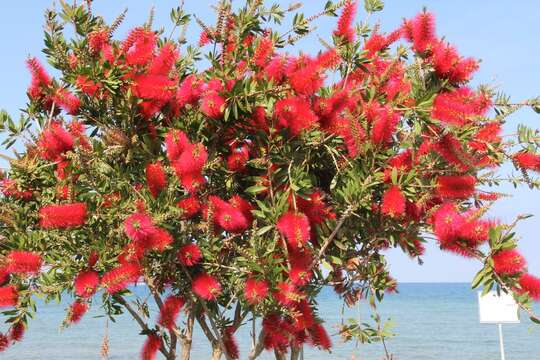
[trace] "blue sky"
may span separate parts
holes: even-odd
[[[371,16],[370,21],[379,21],[383,30],[392,30],[400,24],[402,18],[413,16],[425,6],[435,14],[437,19],[437,32],[456,45],[462,55],[482,58],[482,68],[477,74],[475,83],[494,83],[517,101],[540,95],[540,73],[539,69],[540,43],[537,38],[540,33],[537,16],[540,5],[537,0],[524,0],[514,4],[505,1],[471,0],[410,0],[404,1],[388,0],[384,11]],[[0,106],[15,117],[26,102],[26,90],[30,78],[23,63],[28,55],[35,55],[44,60],[40,52],[43,42],[43,10],[52,3],[47,0],[1,1],[0,8],[0,41],[3,48],[0,58]],[[397,251],[389,251],[388,258],[395,276],[400,281],[438,282],[459,281],[470,281],[481,265],[476,262],[462,259],[450,254],[441,252],[434,243],[427,247],[424,266],[420,266]],[[155,24],[170,29],[169,13],[171,8],[177,6],[180,1],[164,0],[156,1],[130,0],[94,0],[94,12],[104,16],[109,23],[125,8],[129,8],[127,19],[115,35],[123,38],[129,29],[145,21],[151,7],[155,6]],[[515,197],[500,202],[491,212],[491,216],[506,222],[511,222],[517,213],[540,215],[540,192],[524,188],[517,191],[505,186],[501,190],[513,193]],[[530,271],[540,275],[540,242],[538,238],[540,219],[536,216],[519,225],[518,232],[522,237],[519,247],[528,260]],[[196,14],[208,23],[213,23],[212,0],[185,0],[187,12]],[[512,132],[518,122],[533,126],[540,123],[540,117],[529,110],[522,110],[512,116],[506,128],[507,133]],[[303,11],[307,16],[319,12],[326,1],[306,0]],[[315,37],[308,37],[299,44],[300,49],[309,52],[315,52],[321,47]],[[335,19],[325,19],[318,23],[318,32],[324,38],[329,38]],[[190,41],[197,41],[200,30],[194,22],[188,30],[187,36]],[[286,7],[292,1],[274,0]],[[365,19],[366,14],[361,10],[357,19]],[[241,0],[233,0],[233,4],[242,4]]]

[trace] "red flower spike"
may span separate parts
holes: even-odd
[[[144,99],[165,102],[166,102],[172,99],[175,94],[176,88],[176,82],[163,75],[150,75],[146,74],[135,77],[132,87],[134,96]]]
[[[153,223],[151,218],[147,215],[142,213],[136,213],[129,216],[124,222],[124,231],[128,237],[132,240],[137,241],[143,241],[149,238],[156,233],[157,229]]]
[[[435,119],[439,120],[444,123],[456,126],[462,126],[475,121],[477,117],[484,116],[491,105],[491,101],[487,99],[485,94],[477,94],[466,87],[461,87],[455,90],[438,94],[434,100],[431,116]]]
[[[224,344],[228,357],[234,360],[239,359],[240,357],[238,344],[234,335],[235,330],[234,327],[230,326],[225,329],[225,330],[223,334],[223,340]]]
[[[197,79],[195,75],[190,75],[181,82],[176,94],[177,105],[180,109],[189,104],[192,105],[196,104],[199,100],[201,96],[203,91],[202,82]]]
[[[296,213],[289,211],[280,218],[277,223],[277,228],[281,234],[285,237],[289,245],[295,248],[302,247],[310,238],[310,232],[311,230],[310,226],[309,221],[306,215],[302,213]]]
[[[437,195],[444,199],[466,199],[474,195],[475,190],[476,180],[474,176],[466,175],[468,176],[439,176],[437,179]]]
[[[222,118],[224,113],[225,107],[226,106],[225,99],[215,92],[210,92],[204,96],[201,100],[201,105],[200,109],[203,114],[212,119],[217,120]]]
[[[146,177],[148,186],[151,193],[155,199],[167,185],[167,179],[166,174],[160,161],[154,163],[146,165]]]
[[[42,260],[41,255],[35,252],[25,251],[12,251],[7,255],[6,260],[7,269],[10,273],[23,274],[36,274],[39,272],[42,265]]]
[[[159,336],[155,334],[151,334],[149,335],[148,335],[146,340],[141,351],[141,360],[155,360],[158,352],[161,346],[161,340]]]
[[[187,145],[177,161],[173,164],[178,176],[181,178],[186,175],[193,174],[200,174],[203,168],[207,161],[208,155],[206,148],[201,142],[196,144],[189,144]]]
[[[79,98],[74,95],[68,91],[64,89],[58,89],[54,95],[52,96],[52,100],[61,108],[70,115],[76,115],[78,112],[81,103]]]
[[[374,144],[380,145],[384,145],[390,142],[393,134],[399,121],[399,114],[388,109],[384,107],[378,110],[375,118],[373,122],[373,125],[371,133],[371,139]]]
[[[314,126],[317,122],[318,118],[312,110],[310,104],[305,99],[299,98],[287,98],[278,101],[275,106],[274,114],[278,121],[278,125],[283,128],[288,128],[292,136],[298,136],[302,131],[307,130]]]
[[[405,197],[397,185],[392,185],[384,194],[382,200],[381,212],[386,215],[393,217],[401,217],[405,213],[406,205],[406,201]]]
[[[428,12],[422,12],[415,17],[410,23],[411,24],[405,26],[406,37],[413,42],[413,47],[416,52],[422,53],[426,51],[427,47],[433,43],[436,39],[435,30],[435,20],[433,14]]]
[[[196,265],[202,258],[202,253],[199,247],[195,244],[188,244],[181,247],[178,251],[177,257],[179,261],[185,266],[190,267]]]
[[[52,82],[50,77],[40,62],[35,58],[30,58],[26,61],[27,67],[31,74],[31,85],[29,86],[28,93],[31,99],[39,99],[44,96],[44,89],[51,85]]]
[[[178,315],[186,300],[179,296],[171,295],[166,298],[160,311],[159,317],[157,323],[162,326],[170,330],[172,330],[175,326]]]
[[[526,293],[535,300],[540,301],[540,278],[539,278],[525,272],[519,279],[519,284],[521,288],[520,291]]]
[[[260,68],[262,68],[267,65],[268,62],[273,53],[273,43],[271,38],[261,38],[253,55],[253,63]]]
[[[456,206],[452,203],[445,203],[433,214],[433,229],[442,246],[449,243],[453,243],[455,239],[459,236],[461,229],[465,222],[463,216],[456,211]]]
[[[17,305],[19,296],[18,291],[13,285],[7,285],[9,286],[0,287],[0,308],[8,307],[12,307]]]
[[[78,227],[84,225],[86,220],[87,210],[86,204],[82,203],[71,203],[73,204],[59,205],[50,205],[42,207],[39,212],[39,224],[41,228],[48,229],[65,229]]]
[[[240,172],[244,170],[249,159],[249,151],[246,145],[241,147],[233,150],[231,154],[227,157],[227,167],[230,171],[235,172]]]
[[[69,306],[67,321],[70,324],[75,324],[79,322],[88,310],[89,308],[89,304],[78,300],[77,300]]]
[[[101,285],[105,288],[108,293],[112,294],[125,289],[128,285],[137,281],[141,274],[141,269],[139,265],[131,263],[125,263],[115,268],[104,274],[101,281]]]
[[[293,284],[286,282],[281,282],[277,284],[277,290],[273,292],[273,296],[279,304],[285,307],[290,307],[301,299],[301,295]]]
[[[342,40],[348,43],[351,43],[355,41],[355,31],[353,25],[354,18],[356,14],[357,8],[357,2],[354,0],[348,0],[345,4],[341,15],[338,21],[337,27],[334,31],[334,35],[344,39]]]
[[[165,43],[161,48],[158,54],[152,61],[148,70],[148,74],[157,75],[168,76],[175,64],[179,56],[178,50],[177,50],[175,45],[170,43]]]
[[[515,250],[501,250],[493,256],[494,265],[494,269],[496,273],[501,274],[505,274],[512,275],[521,272],[526,268],[527,264],[525,259],[520,253]]]
[[[8,336],[9,339],[14,342],[19,342],[23,339],[25,332],[26,328],[23,322],[21,321],[17,321],[19,322],[14,323],[10,329]]]
[[[540,155],[539,155],[524,151],[517,153],[513,155],[513,159],[518,166],[525,169],[530,170],[540,171]]]
[[[320,324],[315,324],[310,330],[309,328],[310,339],[313,345],[319,347],[324,350],[328,350],[332,347],[332,343],[330,338],[324,327]]]
[[[181,155],[191,144],[188,137],[183,131],[174,129],[166,133],[165,140],[167,155],[169,161],[173,162],[179,159]]]
[[[222,289],[220,283],[212,276],[206,273],[201,273],[193,279],[192,285],[192,289],[195,294],[201,298],[208,301],[212,301],[216,300],[221,293]]]
[[[40,155],[46,160],[53,161],[58,161],[63,154],[73,149],[75,144],[73,136],[66,130],[62,126],[59,122],[52,122],[42,133],[37,143]]]
[[[263,280],[258,280],[254,278],[248,278],[245,283],[244,296],[248,302],[252,305],[258,304],[264,300],[268,294],[269,287],[267,282]]]
[[[143,66],[148,64],[153,57],[154,50],[157,40],[154,32],[141,27],[135,29],[130,32],[127,38],[122,45],[122,51],[126,53],[126,61],[128,65],[135,66]]]
[[[182,218],[187,219],[189,219],[193,217],[200,212],[201,208],[201,204],[196,196],[190,196],[190,197],[180,200],[177,204],[178,207],[182,209]]]
[[[97,91],[99,90],[100,86],[96,83],[84,75],[78,75],[76,79],[76,85],[81,91],[87,95],[92,96],[94,96]]]
[[[74,286],[76,295],[82,298],[89,298],[93,296],[97,290],[97,288],[99,285],[99,276],[97,272],[90,270],[84,271],[78,274],[74,281]]]
[[[155,232],[152,233],[147,239],[143,240],[142,245],[148,249],[156,250],[157,251],[162,252],[170,245],[175,241],[172,236],[167,230],[160,228],[156,228]]]
[[[0,334],[0,353],[6,350],[10,345],[9,338],[5,335],[1,333]]]

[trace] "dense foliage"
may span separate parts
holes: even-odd
[[[316,296],[324,285],[331,285],[349,307],[366,298],[373,307],[398,285],[387,269],[383,251],[394,246],[421,262],[425,241],[437,241],[442,249],[485,263],[472,285],[514,293],[522,308],[530,313],[530,300],[540,298],[540,279],[528,274],[524,258],[517,251],[513,227],[482,216],[501,195],[489,187],[499,185],[501,164],[509,161],[522,175],[508,179],[516,184],[539,185],[528,173],[540,171],[536,131],[521,126],[516,137],[500,134],[507,116],[522,106],[539,107],[537,99],[514,105],[487,85],[474,89],[468,85],[479,61],[459,55],[456,48],[436,35],[433,15],[425,10],[389,34],[364,22],[354,25],[358,5],[355,1],[328,2],[320,14],[305,18],[296,3],[287,8],[250,0],[237,10],[226,0],[217,3],[217,23],[209,26],[179,7],[170,12],[174,27],[169,36],[152,29],[152,17],[121,41],[113,36],[125,13],[109,26],[86,5],[67,4],[46,13],[45,56],[61,76],[52,78],[36,58],[27,59],[32,78],[28,91],[29,101],[18,124],[2,112],[2,123],[8,147],[21,139],[26,149],[12,160],[2,182],[0,202],[0,303],[10,327],[0,338],[0,350],[21,339],[35,309],[34,294],[50,300],[72,293],[76,299],[67,312],[65,325],[78,322],[91,305],[100,304],[110,318],[126,311],[136,319],[147,339],[141,357],[150,360],[159,352],[169,359],[175,358],[179,341],[184,359],[189,358],[194,322],[198,323],[212,345],[214,357],[239,358],[234,332],[249,320],[262,319],[249,359],[254,359],[266,348],[281,360],[288,351],[296,359],[304,343],[329,351],[332,343],[317,311]],[[320,16],[339,16],[332,39],[321,39],[321,52],[309,55],[294,50],[298,39],[312,35],[313,24]],[[149,317],[147,299],[127,301],[129,284],[145,282],[161,312],[157,318]],[[383,337],[377,329],[352,322],[341,327],[342,336],[369,341]],[[189,45],[183,34],[191,19],[203,29],[198,45]],[[362,11],[381,11],[381,1],[368,0]],[[279,32],[286,15],[295,13],[290,31]],[[64,26],[73,25],[73,36],[65,35]]]

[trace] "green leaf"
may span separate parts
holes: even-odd
[[[365,10],[369,13],[377,12],[383,10],[384,6],[384,2],[381,0],[365,0],[364,2]]]

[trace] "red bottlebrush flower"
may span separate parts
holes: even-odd
[[[328,69],[337,67],[340,63],[341,63],[342,59],[339,54],[335,48],[331,48],[321,53],[317,56],[316,62],[321,69]]]
[[[173,162],[179,159],[182,153],[187,149],[190,144],[189,138],[187,136],[183,131],[179,130],[173,129],[165,135],[165,140],[167,155],[169,161]]]
[[[41,156],[46,160],[57,161],[60,156],[66,152],[72,150],[74,146],[74,138],[68,131],[64,129],[60,123],[56,122],[52,122],[47,129],[43,131],[37,143]]]
[[[280,100],[276,103],[274,113],[278,121],[280,127],[289,129],[292,136],[298,136],[301,132],[310,128],[317,123],[318,119],[306,99],[292,97]]]
[[[14,323],[10,329],[8,336],[9,339],[14,342],[19,342],[23,339],[25,332],[26,329],[24,323],[21,321],[17,321],[19,322]]]
[[[93,55],[100,53],[103,48],[109,43],[110,33],[108,29],[99,30],[93,31],[87,35],[88,47],[90,51]]]
[[[296,213],[289,211],[280,218],[277,223],[277,228],[281,234],[285,237],[287,241],[292,247],[297,248],[302,247],[310,238],[310,233],[311,229],[310,227],[309,220],[305,214],[301,213]]]
[[[235,172],[239,172],[244,170],[249,159],[249,151],[247,146],[243,146],[233,150],[232,154],[229,155],[227,159],[227,167],[230,171]]]
[[[203,83],[197,79],[196,75],[189,75],[183,80],[178,88],[176,95],[177,105],[181,108],[188,104],[194,105],[200,98],[202,94],[203,90]]]
[[[463,216],[456,211],[456,206],[452,203],[445,203],[433,215],[433,229],[442,246],[453,243],[460,233],[461,229],[465,222]]]
[[[80,99],[65,89],[58,89],[54,95],[52,96],[52,100],[61,108],[67,113],[71,115],[77,115],[80,105]]]
[[[200,174],[203,168],[206,163],[208,156],[207,151],[205,147],[201,142],[196,144],[188,144],[180,156],[178,160],[173,164],[178,176],[181,178],[185,175],[190,174]]]
[[[296,304],[293,311],[292,320],[292,324],[296,331],[303,331],[310,328],[314,325],[315,321],[311,307],[307,300],[303,299]]]
[[[520,167],[524,169],[531,170],[540,171],[540,155],[534,154],[526,151],[522,151],[517,153],[512,156],[515,163]]]
[[[138,97],[144,99],[167,102],[172,99],[175,93],[176,87],[175,81],[171,80],[166,76],[160,75],[146,74],[148,75],[140,75],[135,78],[133,84],[133,94]]]
[[[273,296],[279,304],[283,306],[288,307],[296,303],[301,299],[301,295],[293,284],[286,282],[281,282],[277,284],[277,290],[273,292]]]
[[[526,293],[535,300],[540,301],[540,278],[539,278],[527,273],[525,273],[519,278],[520,292],[524,292]]]
[[[264,332],[264,339],[263,343],[266,350],[270,350],[274,349],[280,352],[285,352],[288,347],[290,343],[289,340],[290,334],[289,330],[291,330],[287,323],[277,315],[270,315],[264,318],[263,317],[262,325]]]
[[[129,238],[135,241],[143,241],[149,238],[155,233],[157,229],[154,225],[151,218],[147,215],[142,213],[136,213],[129,216],[124,222],[124,231]]]
[[[334,31],[334,35],[339,37],[349,44],[355,41],[355,31],[353,25],[354,18],[356,14],[357,8],[357,2],[353,0],[350,0],[346,2],[341,15],[338,21],[337,27]]]
[[[371,139],[374,144],[385,144],[391,141],[394,132],[399,121],[399,114],[392,111],[388,109],[383,107],[378,112],[374,120],[371,135]]]
[[[449,163],[455,166],[458,170],[462,171],[466,171],[470,168],[464,161],[464,159],[469,159],[469,155],[464,152],[461,144],[459,140],[449,133],[441,137],[440,141],[432,145],[432,149],[438,153],[445,160]]]
[[[404,34],[407,39],[413,43],[413,47],[415,51],[421,53],[426,51],[427,47],[433,43],[436,39],[435,30],[435,20],[433,14],[428,12],[421,12],[416,17],[411,20],[406,22],[403,27]]]
[[[5,335],[1,333],[0,334],[0,352],[2,352],[6,350],[10,345],[9,338]]]
[[[33,192],[29,190],[22,191],[18,190],[16,181],[9,179],[0,180],[0,188],[3,195],[7,197],[14,197],[19,199],[28,200],[33,197]]]
[[[525,259],[520,253],[515,250],[501,250],[493,256],[494,265],[494,269],[496,273],[501,274],[505,274],[512,275],[521,272],[526,268],[527,264]]]
[[[498,123],[489,123],[482,126],[475,135],[473,140],[469,142],[469,146],[479,151],[486,152],[488,148],[487,144],[493,145],[501,142],[500,134],[502,130],[501,128],[501,124],[497,122]]]
[[[90,270],[84,271],[78,274],[74,281],[74,286],[76,295],[83,298],[89,298],[93,296],[97,290],[99,283],[99,276],[97,272]]]
[[[40,254],[34,252],[26,251],[11,251],[6,258],[6,262],[7,268],[10,273],[25,274],[37,274],[41,267],[42,263],[42,259]]]
[[[31,84],[28,90],[28,93],[31,99],[37,99],[41,98],[44,94],[44,88],[50,86],[52,82],[50,77],[40,62],[35,58],[29,58],[26,62],[32,78],[31,80]]]
[[[160,161],[146,165],[146,177],[148,186],[151,193],[155,199],[167,185],[167,181],[166,174]]]
[[[240,356],[238,344],[234,335],[235,330],[234,327],[230,326],[225,329],[225,330],[223,334],[223,341],[228,357],[234,360],[239,359]]]
[[[441,176],[437,177],[437,193],[441,198],[446,199],[466,199],[472,196],[475,192],[476,178],[473,176],[467,175],[465,176]]]
[[[306,267],[298,266],[292,266],[289,272],[289,277],[292,284],[296,286],[301,286],[305,285],[310,281],[312,277],[312,273],[311,270],[304,268]]]
[[[262,68],[267,65],[268,62],[273,53],[273,43],[271,38],[264,37],[266,38],[261,38],[253,55],[253,63],[260,68]]]
[[[157,250],[155,251],[163,252],[169,245],[173,243],[174,239],[170,233],[164,229],[160,228],[156,228],[155,232],[152,233],[148,238],[143,241],[142,246],[148,249]]]
[[[431,62],[438,76],[444,79],[448,79],[452,83],[456,84],[468,82],[472,75],[479,67],[478,61],[471,58],[462,58],[454,47],[443,41],[436,41],[432,43],[432,55],[428,60]]]
[[[325,329],[322,325],[317,323],[309,330],[311,341],[313,345],[325,350],[329,350],[332,346],[331,340],[328,334]]]
[[[105,288],[108,293],[112,294],[125,289],[128,285],[137,281],[141,273],[141,269],[139,265],[131,263],[125,263],[115,268],[104,274],[101,281],[101,285]]]
[[[315,94],[323,85],[325,77],[323,69],[320,66],[315,60],[307,56],[301,56],[290,64],[287,70],[287,76],[289,84],[297,94],[306,96]]]
[[[329,207],[325,204],[324,199],[324,194],[319,190],[317,190],[311,194],[308,199],[306,199],[299,197],[296,198],[296,202],[299,210],[304,213],[312,224],[321,224],[326,220],[335,218],[335,215]]]
[[[434,101],[431,116],[434,118],[446,123],[457,126],[461,126],[474,121],[476,117],[485,115],[491,102],[482,94],[476,94],[467,87],[462,87],[453,91],[438,94]]]
[[[96,251],[92,251],[89,256],[88,259],[87,265],[90,269],[91,268],[96,264],[99,259],[99,255]]]
[[[90,96],[94,96],[95,93],[99,90],[100,86],[88,77],[84,75],[78,75],[76,79],[76,86],[84,93]]]
[[[132,30],[122,45],[123,52],[126,53],[126,61],[128,65],[137,66],[143,66],[149,63],[154,55],[154,50],[157,40],[154,32],[141,27]]]
[[[256,130],[260,130],[265,132],[268,133],[269,129],[269,128],[266,117],[266,112],[265,108],[261,106],[257,106],[253,111],[252,116],[249,120],[250,121],[250,125],[254,127]]]
[[[19,295],[17,289],[13,286],[11,285],[3,287],[0,287],[0,308],[7,307],[12,307],[16,305],[17,305]]]
[[[148,74],[168,76],[175,64],[178,58],[179,54],[176,46],[170,43],[166,43],[166,44],[162,46],[158,54],[152,61],[148,70]]]
[[[178,315],[186,300],[179,296],[171,295],[166,298],[160,311],[159,318],[157,323],[162,326],[170,330],[172,330],[175,326]]]
[[[258,304],[264,300],[268,294],[269,287],[267,282],[263,280],[258,280],[254,278],[248,278],[245,283],[244,296],[247,301],[252,305]]]
[[[234,208],[240,211],[250,226],[253,221],[253,218],[252,211],[254,208],[250,203],[238,195],[235,195],[229,199],[229,204]]]
[[[223,116],[226,105],[225,99],[215,92],[208,92],[201,100],[201,104],[200,109],[203,114],[212,119],[218,120],[222,118]]]
[[[78,300],[77,300],[71,304],[68,310],[67,323],[71,324],[75,324],[79,322],[88,310],[89,308],[89,304]]]
[[[382,201],[381,212],[391,217],[401,217],[405,213],[406,205],[406,201],[405,197],[397,185],[393,185],[383,194]]]
[[[201,48],[202,47],[210,43],[211,39],[207,31],[202,31],[200,35],[198,44]]]
[[[87,213],[87,208],[85,203],[71,203],[73,204],[57,205],[50,205],[42,207],[39,212],[40,221],[39,222],[40,227],[47,229],[65,229],[72,228],[84,225]]]
[[[181,184],[184,188],[189,194],[194,194],[198,192],[204,185],[206,183],[206,179],[200,174],[194,173],[189,173],[181,176],[180,179]]]
[[[273,81],[276,84],[280,84],[285,80],[286,67],[289,59],[285,56],[274,56],[263,70],[261,77],[265,77],[269,80]]]
[[[201,273],[193,279],[192,285],[192,289],[195,294],[204,300],[211,301],[215,300],[221,294],[222,288],[219,282],[212,276],[206,273]]]
[[[151,334],[149,335],[148,335],[146,340],[141,351],[141,360],[155,360],[158,352],[161,346],[161,340],[159,336],[155,334]]]
[[[180,262],[185,266],[190,267],[196,265],[202,258],[202,253],[200,249],[197,245],[192,243],[193,244],[188,244],[181,247],[178,251],[177,257]]]
[[[223,201],[223,200],[215,196],[210,196],[209,200],[214,207],[214,220],[221,228],[229,232],[236,233],[240,233],[246,230],[251,225],[244,213],[246,209],[240,208],[235,208],[231,203]],[[239,206],[245,206],[243,203]],[[235,204],[239,204],[238,200]]]
[[[190,196],[190,197],[180,200],[177,204],[178,207],[182,209],[182,218],[187,219],[189,219],[195,216],[201,209],[201,205],[197,197],[195,196]]]

